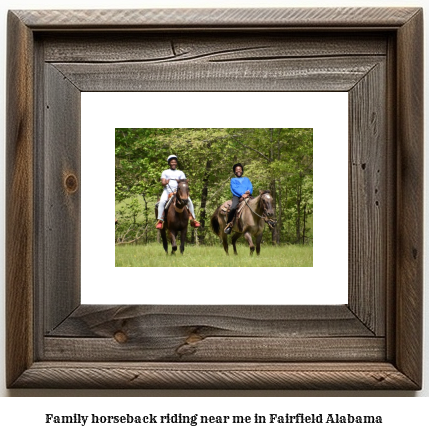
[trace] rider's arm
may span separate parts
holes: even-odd
[[[241,187],[240,184],[235,181],[235,179],[231,179],[230,186],[231,191],[234,196],[241,197],[242,193],[240,190]]]
[[[253,187],[251,182],[248,178],[248,184],[247,188],[249,189],[247,189],[251,195],[253,192]]]
[[[161,178],[161,180],[162,186],[166,186],[168,183],[168,179],[164,178]]]

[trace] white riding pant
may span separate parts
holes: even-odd
[[[161,196],[158,206],[158,219],[162,219],[162,217],[165,207],[166,202],[167,204],[168,198],[168,194],[167,190],[164,190]],[[191,199],[188,195],[188,202],[187,206],[193,218],[195,219],[194,207]]]

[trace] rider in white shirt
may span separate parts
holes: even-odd
[[[161,182],[164,189],[158,206],[158,222],[156,226],[157,229],[162,229],[163,225],[163,217],[165,205],[168,200],[169,193],[174,193],[177,189],[177,180],[186,179],[185,174],[181,171],[177,169],[178,162],[177,160],[177,156],[171,154],[167,159],[170,168],[164,171],[161,176]],[[188,208],[191,215],[190,219],[192,227],[200,227],[200,223],[195,219],[194,207],[192,201],[190,197],[188,197]]]

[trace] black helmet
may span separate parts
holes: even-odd
[[[242,164],[240,163],[236,163],[233,167],[233,172],[235,173],[236,166],[237,168],[238,166],[241,167],[243,172],[244,172],[244,169]]]

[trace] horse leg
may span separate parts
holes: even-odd
[[[228,250],[228,244],[227,235],[223,232],[223,228],[221,228],[221,232],[220,235],[222,239],[223,247],[227,255],[229,255]]]
[[[249,244],[250,250],[250,255],[253,255],[254,249],[255,251],[255,246],[254,246],[251,234],[249,232],[245,232],[244,235],[245,238]]]
[[[222,239],[223,247],[227,255],[229,255],[228,250],[228,245],[227,236],[228,235],[225,234],[221,235]]]
[[[229,255],[228,250],[228,245],[227,236],[224,232],[224,230],[223,230],[226,224],[225,222],[219,214],[216,217],[218,225],[219,225],[219,230],[218,236],[221,238],[223,246],[224,249],[226,254]]]
[[[181,238],[180,251],[182,255],[184,252],[185,246],[185,242],[186,238],[187,228],[185,228],[181,230]]]
[[[262,237],[263,236],[261,232],[260,234],[257,235],[256,240],[256,253],[259,257],[260,254],[260,252],[261,246],[260,248]]]
[[[232,237],[232,246],[233,244],[234,254],[236,255],[238,254],[236,248],[236,242],[240,237],[243,234],[239,233],[234,233]]]
[[[170,230],[171,239],[172,249],[172,253],[170,254],[175,254],[175,253],[177,250],[176,235],[176,231],[174,230],[175,231]]]
[[[168,243],[167,239],[166,232],[165,228],[161,230],[161,235],[164,251],[165,249],[166,254],[168,254]]]

